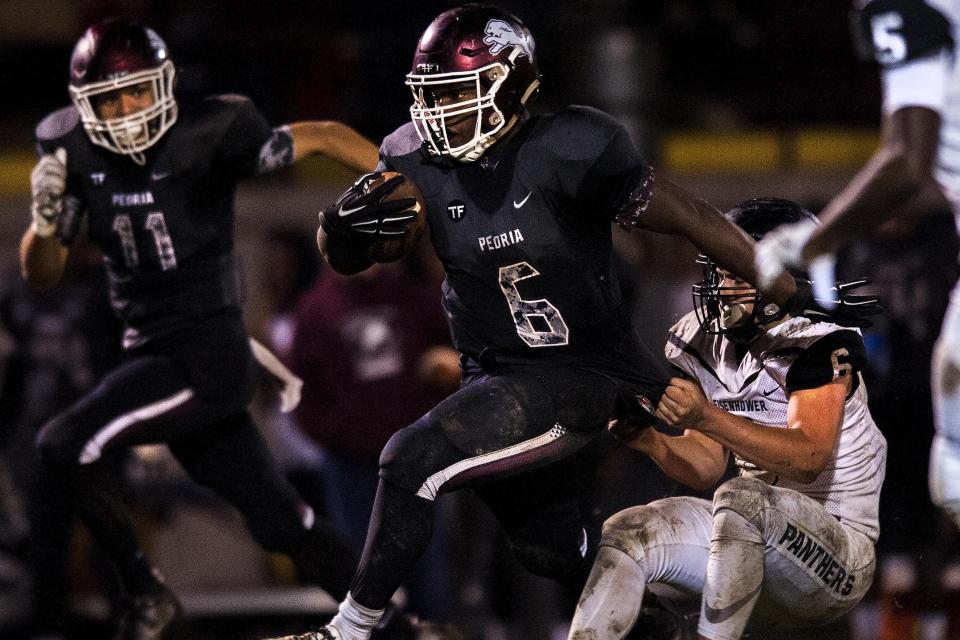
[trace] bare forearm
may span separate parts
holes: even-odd
[[[701,441],[705,436],[689,431],[681,436],[668,436],[651,428],[644,438],[626,444],[631,448],[647,454],[667,476],[676,481],[698,490],[705,490],[717,482],[725,470],[726,452],[713,441],[711,446]]]
[[[940,118],[938,112],[922,107],[905,107],[885,117],[880,148],[844,189],[825,207],[820,216],[822,224],[811,237],[803,251],[804,258],[808,260],[821,254],[833,252],[850,237],[870,234],[918,194],[924,185],[933,181],[933,170],[939,138]]]
[[[378,162],[378,148],[366,138],[347,125],[334,121],[309,121],[289,124],[290,131],[294,141],[293,158],[294,162],[308,155],[320,154],[332,159],[357,172],[364,173],[374,170]]]
[[[754,264],[754,240],[728,219],[718,210],[703,200],[695,198],[676,185],[665,180],[659,180],[647,214],[643,220],[643,226],[658,232],[684,235],[703,253],[734,274],[749,282],[756,282],[756,272]],[[783,304],[797,291],[792,277],[785,273],[776,280],[769,293],[776,302]]]
[[[703,418],[698,427],[699,431],[734,452],[740,457],[762,469],[802,482],[810,482],[819,474],[826,462],[822,453],[801,429],[764,426],[711,405],[705,408]]]
[[[804,248],[803,256],[807,260],[826,253],[833,253],[851,236],[873,234],[882,223],[891,218],[918,193],[923,183],[908,171],[905,159],[901,156],[884,153],[874,156],[844,190],[833,199],[823,211],[820,218],[823,224],[816,230]]]
[[[56,237],[41,238],[34,233],[32,229],[28,229],[22,237],[20,245],[20,256],[21,274],[31,287],[38,289],[47,289],[58,283],[62,275],[69,252],[59,241]]]

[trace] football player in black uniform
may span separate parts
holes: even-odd
[[[666,386],[664,366],[635,338],[612,264],[611,223],[684,235],[731,270],[749,279],[753,276],[752,241],[718,211],[660,177],[643,162],[625,129],[608,115],[587,107],[569,107],[554,115],[532,117],[525,107],[539,84],[534,40],[522,21],[492,5],[468,4],[444,12],[431,23],[419,41],[407,83],[413,93],[412,120],[382,141],[380,170],[398,171],[418,186],[424,198],[431,241],[446,270],[443,301],[463,371],[462,388],[388,442],[381,457],[381,481],[359,569],[335,618],[320,631],[286,638],[290,640],[366,640],[403,576],[427,545],[436,495],[470,484],[494,513],[509,536],[515,556],[533,573],[557,579],[578,593],[590,568],[590,549],[580,512],[573,466],[577,452],[600,433],[611,416],[629,413],[647,416]],[[377,174],[365,176],[324,214],[319,238],[327,260],[338,272],[356,272],[371,264],[363,249],[369,239],[403,233],[418,204],[411,198],[385,198],[405,177],[372,184]],[[812,302],[788,275],[778,281],[773,300],[786,311],[796,312]]]
[[[256,367],[241,316],[241,293],[233,251],[234,194],[239,179],[289,164],[310,153],[322,152],[361,172],[376,164],[376,148],[347,126],[329,122],[305,122],[272,128],[247,97],[215,95],[193,105],[179,104],[173,95],[175,67],[162,40],[149,27],[113,19],[90,27],[76,45],[70,63],[70,93],[74,105],[51,113],[36,129],[40,159],[32,175],[32,222],[21,241],[21,271],[30,284],[43,288],[58,282],[82,216],[86,215],[89,238],[104,252],[114,310],[124,324],[125,362],[105,376],[97,388],[43,427],[37,443],[45,471],[63,483],[79,514],[116,569],[129,605],[120,618],[120,639],[156,639],[178,611],[178,604],[140,552],[114,478],[108,477],[105,461],[119,450],[136,444],[165,442],[192,478],[218,492],[240,510],[256,539],[268,550],[286,553],[295,561],[302,579],[318,583],[338,597],[344,597],[356,562],[351,546],[315,517],[279,472],[246,408],[251,398]]]

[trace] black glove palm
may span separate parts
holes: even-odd
[[[872,326],[871,316],[880,314],[883,308],[878,297],[874,295],[858,295],[851,292],[867,284],[867,278],[837,283],[832,289],[835,294],[833,309],[826,308],[814,297],[810,282],[802,279],[796,279],[797,291],[787,303],[788,315],[806,317],[813,322],[824,321],[847,327],[867,328]]]
[[[418,204],[416,198],[398,198],[384,201],[396,188],[405,182],[403,175],[396,175],[371,188],[371,184],[382,178],[381,172],[372,172],[362,176],[337,199],[336,203],[323,211],[321,217],[321,225],[328,234],[367,234],[371,236],[384,238],[395,237],[405,233],[407,225],[416,219]]]

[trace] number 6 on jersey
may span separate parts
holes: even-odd
[[[540,275],[541,274],[526,261],[499,268],[499,284],[511,310],[518,335],[529,346],[535,348],[568,345],[569,330],[558,309],[545,299],[531,300],[524,300],[515,286],[517,282]]]

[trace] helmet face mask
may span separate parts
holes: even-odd
[[[533,40],[525,26],[517,18],[491,5],[469,4],[446,11],[434,20],[421,37],[406,84],[411,90],[413,102],[409,112],[416,130],[430,155],[447,157],[462,162],[475,161],[519,122],[525,111],[526,103],[539,85]]]
[[[692,286],[695,312],[702,329],[706,334],[723,335],[736,342],[748,342],[758,335],[764,329],[768,328],[785,317],[779,305],[764,298],[754,286],[737,278],[721,268],[718,264],[701,254],[696,261],[703,266],[704,279]]]
[[[701,254],[696,260],[703,268],[703,279],[692,286],[693,299],[696,315],[704,333],[723,335],[735,342],[747,343],[766,330],[787,319],[786,310],[776,303],[762,295],[753,285],[738,279],[720,267],[716,262]],[[755,240],[759,240],[769,231],[781,225],[794,223],[809,219],[816,221],[816,217],[801,206],[788,200],[773,198],[759,198],[741,202],[725,215]],[[794,277],[808,279],[807,273],[791,272]]]
[[[84,128],[91,142],[119,154],[129,155],[141,165],[144,151],[154,145],[176,121],[177,107],[173,94],[175,74],[173,63],[167,59],[160,67],[137,72],[115,79],[92,83],[79,87],[69,87],[70,95],[80,114]],[[147,84],[152,92],[153,104],[131,114],[106,119],[101,117],[98,107],[99,102],[111,95],[140,84]]]
[[[175,68],[160,37],[149,28],[121,20],[107,20],[90,27],[76,45],[71,60],[70,96],[79,113],[85,132],[92,143],[128,157],[138,164],[145,164],[144,152],[156,143],[177,120],[177,104],[174,96]],[[125,94],[138,96],[137,101],[143,104],[142,108],[125,115],[120,108],[106,108],[124,101]]]
[[[509,69],[501,63],[496,62],[474,71],[429,75],[408,74],[406,83],[411,89],[414,101],[410,109],[411,117],[419,135],[427,143],[433,155],[445,155],[461,161],[473,161],[498,139],[498,134],[508,122],[495,102],[497,91],[509,74]],[[464,124],[471,121],[473,127],[465,129]]]

